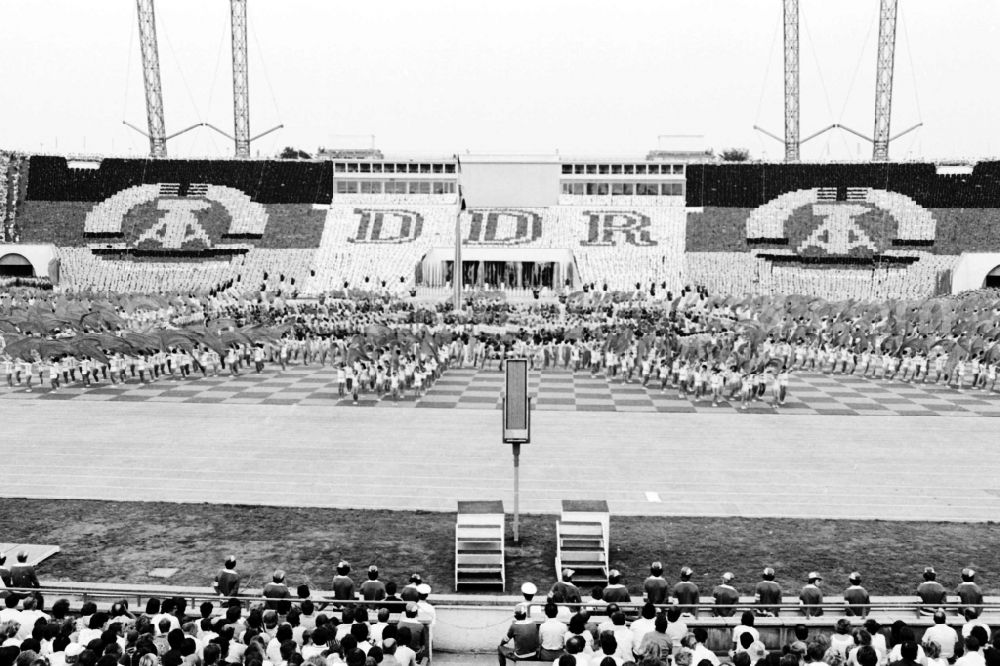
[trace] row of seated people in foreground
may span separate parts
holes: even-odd
[[[701,589],[692,579],[694,572],[689,566],[680,570],[680,580],[672,586],[663,576],[663,565],[659,561],[651,563],[649,576],[644,580],[642,598],[634,601],[618,570],[610,570],[607,585],[593,588],[590,599],[585,599],[573,581],[575,572],[568,568],[561,571],[561,580],[552,585],[546,599],[557,604],[583,604],[587,607],[598,609],[604,604],[613,603],[623,604],[647,602],[659,607],[673,604],[687,617],[696,616],[700,610],[707,610],[701,600]],[[778,616],[782,611],[784,593],[773,568],[767,566],[762,573],[762,579],[754,586],[752,610],[759,616]],[[734,616],[743,604],[740,591],[734,586],[735,576],[727,571],[712,591],[711,615],[722,617]],[[983,602],[983,592],[975,580],[976,572],[968,567],[961,571],[962,582],[955,588],[951,601],[960,605],[960,612],[976,618],[980,613]],[[923,581],[916,587],[921,613],[928,614],[949,603],[948,591],[937,579],[937,573],[933,567],[925,567],[922,575]],[[807,617],[822,616],[829,603],[824,604],[823,577],[816,571],[808,573],[807,579],[798,596],[799,612]],[[848,577],[848,586],[842,590],[844,615],[860,617],[868,616],[871,606],[870,594],[862,585],[861,573],[854,571]],[[531,581],[522,585],[521,591],[530,608],[538,589]]]
[[[529,604],[519,604],[514,611],[514,617],[497,649],[500,666],[505,666],[506,661],[540,661],[559,666],[624,666],[629,663],[644,666],[721,666],[719,656],[707,646],[709,635],[707,629],[699,626],[689,630],[676,606],[665,614],[649,603],[642,606],[641,615],[630,623],[616,604],[611,604],[597,617],[582,609],[564,621],[558,618],[559,608],[552,602],[544,607],[544,620],[531,618]],[[759,632],[754,626],[755,613],[744,611],[740,624],[732,629],[728,656],[734,666],[806,666],[949,666],[1000,666],[1000,630],[993,633],[991,646],[989,626],[977,620],[969,620],[958,630],[946,624],[946,614],[941,610],[934,612],[934,624],[925,630],[919,644],[914,629],[899,619],[886,631],[873,617],[854,629],[849,619],[841,617],[832,633],[812,630],[803,625],[795,627],[794,640],[779,652],[768,652]]]
[[[189,611],[184,598],[150,599],[143,613],[131,613],[126,599],[113,603],[108,611],[102,611],[92,602],[83,603],[78,619],[71,616],[69,600],[59,599],[47,613],[41,594],[22,595],[9,591],[0,614],[0,666],[298,666],[307,662],[312,666],[384,664],[388,666],[417,666],[428,656],[431,637],[428,623],[418,618],[417,604],[405,602],[402,614],[395,617],[387,607],[369,610],[361,606],[320,612],[319,604],[308,598],[276,610],[258,602],[223,601],[221,607],[207,601]]]

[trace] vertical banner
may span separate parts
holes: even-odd
[[[508,443],[526,443],[530,441],[530,403],[528,395],[528,364],[526,359],[508,359],[505,364],[506,377],[505,382],[504,416],[503,427],[503,442]]]

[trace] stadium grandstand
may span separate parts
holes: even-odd
[[[312,155],[288,145],[277,157],[251,157],[251,144],[279,128],[250,132],[247,0],[229,0],[234,136],[204,121],[166,132],[153,0],[135,1],[147,128],[150,155],[66,154],[56,149],[0,150],[0,443],[6,474],[0,496],[0,666],[412,666],[529,661],[564,666],[1000,666],[1000,505],[996,421],[1000,414],[1000,160],[890,160],[890,144],[923,124],[890,133],[897,0],[879,0],[874,131],[870,138],[838,122],[803,139],[799,134],[799,1],[783,0],[785,138],[756,129],[783,144],[785,161],[755,160],[736,147],[716,154],[696,135],[669,135],[690,145],[630,155],[443,152],[402,156],[375,144],[321,147]],[[493,28],[485,21],[441,20],[430,7],[411,3],[428,25],[409,24],[416,48],[388,29],[397,7],[363,30],[344,21],[314,40],[301,22],[288,32],[306,48],[364,35],[365,46],[308,70],[294,102],[339,126],[344,108],[417,106],[397,80],[390,104],[343,83],[383,56],[393,76],[424,83],[436,67],[418,59],[440,46],[426,31],[440,23],[480,39]],[[689,87],[691,71],[721,92],[737,87],[697,69],[710,51],[739,64],[672,5],[669,20],[702,40],[693,46],[668,39],[671,61],[648,70],[679,95],[664,106],[620,71],[612,77],[571,61],[586,35],[565,11],[546,27],[542,9],[524,20],[568,61],[558,94],[592,109],[616,98],[621,118],[586,120],[619,132],[644,103],[665,115],[706,93]],[[447,86],[413,133],[450,122],[442,107],[466,96],[488,67],[456,39]],[[801,145],[834,129],[872,144],[871,162],[802,160]],[[167,142],[199,127],[232,139],[233,157],[180,157]],[[548,99],[516,86],[487,100],[491,112],[515,98],[531,123]],[[611,35],[610,19],[587,56],[607,50],[639,72]],[[104,94],[82,95],[40,78],[38,83],[79,105]],[[519,48],[513,36],[500,39],[512,82]],[[189,20],[181,55],[204,37]],[[49,62],[29,53],[15,70]],[[553,38],[565,33],[580,41],[568,49]],[[747,30],[734,45],[759,41]]]
[[[997,265],[988,265],[1000,242],[994,231],[999,203],[998,163],[980,162],[960,176],[931,164],[723,164],[698,162],[471,159],[455,161],[324,160],[320,161],[70,160],[61,157],[4,155],[4,215],[7,265],[33,266],[32,274],[66,288],[141,292],[153,289],[189,291],[234,280],[250,291],[280,288],[286,293],[313,296],[335,289],[362,288],[400,293],[419,287],[442,289],[452,283],[456,216],[461,230],[463,286],[501,290],[679,291],[686,284],[706,285],[715,294],[743,296],[797,293],[868,300],[925,298],[995,284]],[[27,262],[17,244],[46,257]],[[459,185],[468,208],[459,211]]]

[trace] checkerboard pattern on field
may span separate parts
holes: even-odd
[[[962,392],[941,385],[884,381],[851,376],[793,373],[786,403],[776,410],[765,400],[753,402],[743,411],[738,400],[723,402],[714,407],[708,398],[698,401],[678,395],[677,389],[660,390],[658,383],[644,388],[637,380],[628,383],[559,368],[530,373],[529,387],[534,409],[574,411],[706,413],[805,414],[813,415],[1000,416],[1000,392],[966,389]],[[75,383],[55,391],[35,384],[31,393],[22,387],[0,386],[0,400],[53,400],[287,405],[340,406],[394,408],[444,408],[477,409],[499,408],[504,375],[495,369],[451,368],[420,398],[411,391],[397,401],[372,394],[360,394],[358,402],[339,397],[334,368],[296,365],[283,372],[275,366],[268,366],[261,375],[251,372],[234,377],[226,375],[180,379],[161,378],[148,385],[131,379],[124,385],[112,385],[106,381],[87,389]]]

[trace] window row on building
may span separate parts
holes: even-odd
[[[563,195],[608,195],[627,196],[631,195],[644,196],[684,196],[684,182],[664,182],[660,183],[654,182],[586,182],[564,181],[561,184]]]
[[[415,163],[365,162],[349,162],[335,161],[334,166],[335,173],[408,173],[431,174],[456,174],[456,165],[452,163]]]
[[[562,165],[562,175],[586,175],[590,174],[601,175],[681,175],[685,173],[683,164],[660,164],[652,163],[630,164],[589,164],[576,163]]]
[[[414,181],[392,180],[388,181],[374,180],[346,180],[336,179],[336,194],[453,194],[456,190],[456,183],[452,181]]]

